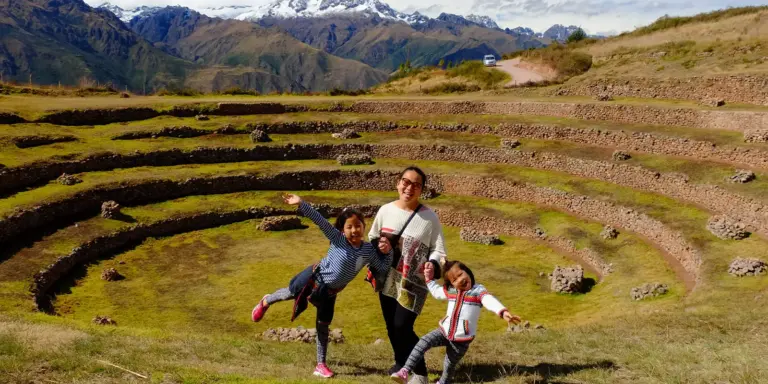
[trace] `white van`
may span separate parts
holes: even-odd
[[[496,66],[496,59],[494,55],[485,55],[483,61],[485,66]]]

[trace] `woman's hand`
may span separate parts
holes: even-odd
[[[503,319],[509,323],[512,324],[512,323],[517,324],[521,322],[522,320],[520,316],[514,315],[507,311],[506,310],[503,314]]]
[[[390,242],[388,238],[381,236],[379,240],[378,245],[379,251],[386,255],[387,254],[392,250],[392,247]]]
[[[285,203],[292,205],[297,205],[301,203],[302,202],[301,198],[297,195],[293,194],[285,194],[282,196]]]
[[[424,271],[425,281],[429,282],[430,281],[434,279],[434,265],[430,262],[428,260],[424,266]]]

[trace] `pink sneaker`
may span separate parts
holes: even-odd
[[[262,319],[269,307],[266,303],[265,299],[269,295],[265,295],[260,301],[254,308],[252,311],[252,321],[254,322],[258,322]]]
[[[328,367],[325,363],[318,363],[316,367],[313,374],[317,376],[325,378],[329,378],[333,376],[334,374]]]
[[[390,375],[390,376],[394,381],[399,382],[405,384],[407,383],[409,373],[407,369],[403,368],[398,371]]]

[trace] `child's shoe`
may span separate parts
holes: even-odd
[[[407,369],[403,368],[398,371],[390,375],[390,376],[393,380],[404,384],[407,383],[409,373]]]
[[[327,366],[325,363],[318,363],[316,367],[313,374],[317,376],[325,378],[329,378],[333,376],[334,374]]]
[[[262,319],[266,312],[269,307],[266,303],[266,299],[268,295],[265,295],[260,301],[254,308],[252,311],[252,321],[254,322],[258,322]]]

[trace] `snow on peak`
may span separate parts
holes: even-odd
[[[497,29],[499,28],[498,24],[494,20],[488,16],[471,14],[465,17],[468,21],[481,25],[486,28]]]
[[[140,6],[133,9],[126,10],[116,5],[114,5],[108,2],[105,2],[95,8],[99,9],[103,9],[113,13],[116,16],[125,23],[127,23],[135,17],[145,17],[163,8],[162,7],[152,6]]]

